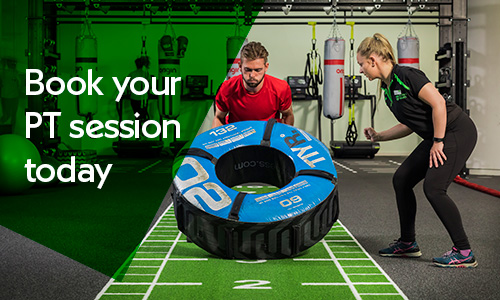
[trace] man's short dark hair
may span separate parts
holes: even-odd
[[[246,45],[241,49],[241,57],[251,61],[252,60],[260,59],[264,59],[264,62],[267,63],[267,58],[269,54],[265,47],[259,42],[252,41]]]

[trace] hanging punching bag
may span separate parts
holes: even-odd
[[[398,57],[398,65],[413,67],[419,70],[419,40],[417,35],[413,27],[410,18],[407,24],[403,29],[398,39],[397,45]]]
[[[88,74],[88,70],[92,70],[93,79],[97,77],[97,40],[90,27],[90,21],[86,20],[82,26],[82,30],[80,35],[76,37],[75,58],[76,76],[87,80]],[[85,92],[77,96],[77,111],[78,115],[83,116],[90,120],[92,115],[96,114],[98,109],[98,95],[94,90],[90,96],[87,92]]]
[[[248,44],[248,40],[246,38],[239,36],[233,36],[228,38],[226,43],[227,65],[228,71],[227,75],[227,79],[237,76],[241,74],[239,67],[239,64],[241,59],[240,54],[241,56],[241,48],[247,44]]]
[[[160,113],[164,118],[171,119],[175,119],[179,115],[181,94],[180,87],[175,90],[175,94],[173,94],[172,86],[168,87],[165,87],[165,77],[180,77],[180,59],[176,56],[175,45],[176,41],[169,35],[163,35],[161,39],[158,42],[158,54],[159,64],[158,85],[160,91],[166,89],[170,92],[165,95],[160,95],[159,98]],[[166,80],[167,84],[170,84],[170,81]]]
[[[343,116],[344,96],[344,67],[345,45],[345,40],[340,38],[330,38],[325,41],[324,58],[324,73],[323,96],[323,112],[324,116],[330,119],[337,119]]]

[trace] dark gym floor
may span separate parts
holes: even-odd
[[[399,224],[394,194],[392,188],[392,174],[405,157],[393,157],[379,156],[372,160],[358,160],[350,159],[336,160],[336,167],[339,174],[339,188],[341,204],[339,220],[344,224],[408,297],[410,299],[500,299],[500,281],[498,277],[500,266],[496,247],[500,241],[500,198],[495,197],[452,183],[448,191],[449,196],[455,201],[460,210],[465,228],[473,250],[476,255],[479,265],[476,269],[447,269],[434,267],[431,262],[433,257],[438,256],[451,249],[452,243],[441,222],[424,196],[421,182],[415,189],[418,204],[417,221],[417,240],[423,254],[421,258],[415,259],[393,258],[384,258],[377,255],[379,249],[385,247],[391,242],[399,237]],[[469,181],[500,190],[500,176],[470,176]]]
[[[417,259],[383,258],[377,255],[379,248],[384,247],[398,237],[398,218],[391,183],[392,174],[404,158],[396,157],[377,156],[374,160],[354,159],[335,159],[336,167],[339,174],[340,220],[410,299],[500,299],[500,282],[498,278],[500,263],[495,248],[500,242],[500,198],[495,197],[452,183],[449,193],[459,207],[470,241],[479,263],[477,269],[446,269],[434,267],[431,263],[431,258],[451,249],[452,244],[444,228],[423,195],[421,184],[416,187],[416,193],[418,200],[417,237],[423,256]],[[28,239],[0,225],[0,299],[93,299],[108,281],[108,277],[60,254]],[[500,176],[470,176],[469,181],[500,190]],[[162,167],[160,163],[142,176],[157,176],[154,170]],[[166,196],[159,211],[163,210],[171,199]]]

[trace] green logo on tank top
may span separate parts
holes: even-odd
[[[407,95],[400,90],[396,90],[395,89],[394,94],[396,101],[402,100],[407,98]]]

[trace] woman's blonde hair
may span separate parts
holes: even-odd
[[[394,54],[393,49],[390,43],[385,36],[379,33],[375,33],[372,37],[368,37],[363,40],[358,47],[357,51],[362,57],[368,58],[371,54],[375,54],[381,57],[384,62],[389,61],[394,65],[396,65],[396,59]],[[379,102],[382,98],[381,80],[378,83],[378,91],[377,96]]]
[[[381,57],[385,61],[390,61],[394,66],[396,63],[396,59],[394,54],[393,49],[390,43],[385,36],[379,33],[375,33],[372,37],[368,37],[363,40],[358,47],[357,52],[362,56],[368,58],[371,54],[375,54]]]

